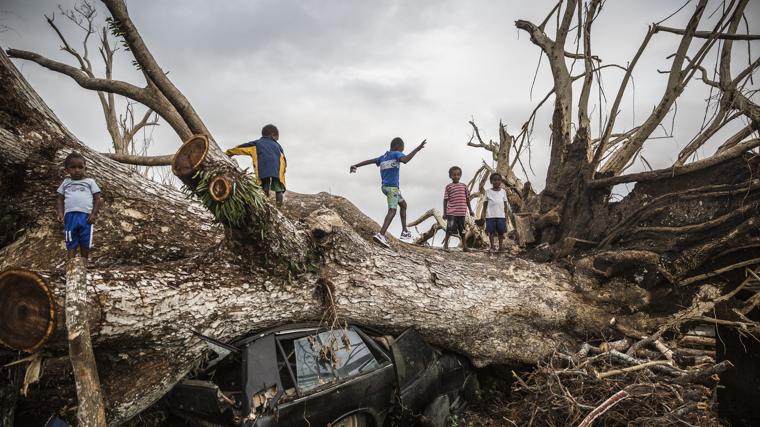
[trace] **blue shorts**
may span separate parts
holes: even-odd
[[[488,235],[502,235],[506,233],[506,218],[486,218],[486,230]]]
[[[64,229],[66,246],[67,250],[73,250],[79,247],[89,249],[92,245],[92,225],[87,223],[90,214],[83,212],[67,212],[64,217]]]

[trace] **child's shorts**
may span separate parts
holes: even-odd
[[[285,188],[278,178],[274,177],[270,177],[262,179],[262,188],[265,192],[270,190],[276,193],[280,193],[285,191]]]
[[[461,237],[463,237],[465,233],[465,216],[457,216],[449,215],[447,218],[447,233],[450,235],[458,235]]]
[[[64,229],[66,246],[67,250],[73,250],[79,247],[89,249],[92,245],[92,225],[87,223],[89,214],[84,212],[67,212],[64,217]]]
[[[382,186],[381,191],[386,195],[387,199],[387,204],[389,209],[397,209],[399,202],[405,201],[400,192],[399,187],[390,187]]]
[[[506,223],[506,218],[486,218],[486,230],[488,235],[501,235],[505,234],[507,230]]]

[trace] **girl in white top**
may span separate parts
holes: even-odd
[[[497,173],[493,173],[489,179],[492,185],[492,189],[486,189],[486,199],[483,207],[481,219],[485,226],[489,238],[491,251],[496,251],[495,242],[497,235],[499,243],[498,250],[503,252],[504,248],[504,237],[507,230],[506,217],[506,213],[512,214],[511,208],[509,204],[506,192],[502,187],[502,179],[501,175]]]

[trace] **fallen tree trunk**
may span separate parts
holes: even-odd
[[[78,143],[17,72],[5,55],[0,53],[0,151],[1,216],[13,218],[3,230],[0,246],[0,268],[14,268],[8,283],[19,283],[15,272],[33,272],[43,278],[41,289],[50,299],[38,299],[34,309],[3,312],[11,321],[33,326],[32,346],[44,345],[52,355],[62,355],[65,342],[60,318],[65,286],[61,269],[64,253],[53,216],[52,192],[61,180],[60,161],[74,148],[86,154],[88,173],[100,183],[106,204],[99,222],[103,244],[94,249],[90,271],[89,320],[110,425],[129,419],[157,400],[201,360],[205,348],[193,331],[226,340],[268,327],[297,321],[352,322],[371,325],[392,332],[415,326],[429,342],[467,355],[478,365],[493,363],[536,363],[561,346],[574,345],[590,336],[604,335],[611,319],[631,330],[649,330],[668,312],[650,316],[645,309],[651,295],[628,278],[585,276],[585,270],[554,264],[542,264],[513,257],[486,258],[478,254],[443,254],[435,250],[393,243],[393,250],[381,249],[366,238],[379,228],[344,199],[323,195],[291,195],[286,216],[264,199],[259,188],[222,158],[214,141],[199,134],[189,139],[174,157],[174,169],[211,214],[185,199],[181,192],[155,184]],[[0,301],[14,299],[19,286],[1,286]],[[33,396],[63,391],[41,384],[32,390]],[[60,370],[47,373],[61,382],[72,382]],[[593,268],[625,273],[629,270],[607,269],[590,262]],[[52,329],[49,342],[37,338]],[[32,319],[29,313],[54,313]],[[0,341],[10,341],[0,330]],[[213,219],[224,226],[211,226]]]
[[[328,236],[339,249],[333,252],[320,273],[307,274],[291,280],[271,276],[265,269],[251,270],[236,265],[237,258],[224,251],[200,255],[196,258],[163,264],[154,268],[126,267],[90,270],[90,321],[111,422],[127,419],[159,398],[196,363],[205,348],[191,331],[196,331],[225,340],[278,324],[301,321],[328,321],[330,311],[340,321],[370,324],[395,332],[414,325],[432,343],[470,355],[477,364],[498,363],[534,363],[561,345],[573,343],[587,332],[603,330],[609,315],[578,297],[569,274],[557,268],[514,259],[504,275],[498,262],[482,262],[476,256],[456,260],[454,270],[451,261],[430,249],[413,252],[404,260],[391,251],[380,253],[344,224],[332,222]],[[58,272],[42,272],[58,302],[64,297],[62,278]],[[56,334],[47,348],[56,349]]]
[[[197,363],[204,349],[192,330],[225,339],[278,324],[306,320],[326,320],[326,312],[342,321],[371,324],[394,332],[413,325],[433,343],[470,355],[476,363],[509,362],[534,363],[564,343],[571,343],[592,331],[601,331],[616,309],[598,309],[592,300],[577,291],[572,275],[562,268],[510,258],[490,261],[473,254],[447,258],[434,250],[398,247],[400,253],[378,248],[364,238],[366,227],[377,227],[343,199],[320,196],[293,196],[291,218],[300,218],[300,226],[276,212],[271,218],[277,221],[284,239],[308,244],[303,250],[316,253],[300,274],[290,275],[266,263],[255,262],[262,254],[246,252],[245,239],[237,234],[223,244],[213,244],[215,235],[205,223],[208,219],[174,190],[156,185],[80,145],[45,107],[4,56],[0,55],[4,83],[0,96],[5,102],[2,125],[4,138],[0,153],[3,161],[19,171],[13,178],[49,195],[60,178],[58,164],[66,152],[75,149],[85,152],[90,174],[101,184],[107,204],[102,219],[104,232],[113,243],[94,250],[89,278],[90,325],[110,424],[129,419],[159,398]],[[59,319],[64,297],[64,277],[56,262],[64,255],[52,223],[38,230],[46,210],[25,209],[27,202],[14,212],[28,216],[28,226],[15,232],[16,238],[0,249],[3,267],[23,268],[40,274],[55,302],[34,312],[56,311]],[[122,262],[102,267],[132,241],[121,225],[137,216],[149,217],[158,224],[139,223],[152,243],[142,250],[142,264]],[[60,320],[55,330],[46,348],[55,353],[66,348]],[[126,206],[122,198],[135,197],[130,189],[143,189],[142,205]],[[165,256],[173,245],[183,248],[177,258]],[[0,300],[4,300],[18,289],[7,285]],[[11,312],[18,322],[29,321],[21,312]],[[162,236],[150,233],[165,226],[170,228]],[[42,131],[54,137],[31,139]],[[20,200],[33,194],[22,193],[12,196]],[[143,190],[161,188],[159,195]],[[200,242],[186,237],[196,232]],[[38,328],[47,329],[50,325],[40,321]],[[45,206],[38,194],[37,206]]]

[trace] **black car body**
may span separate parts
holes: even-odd
[[[226,345],[218,343],[211,345],[219,357],[175,386],[166,399],[173,413],[198,425],[234,425],[256,427],[283,426],[383,426],[392,414],[406,423],[423,413],[428,419],[443,419],[440,414],[462,405],[478,386],[473,368],[466,358],[453,354],[439,352],[428,345],[415,330],[409,329],[395,339],[353,326],[337,329],[321,328],[315,325],[295,325],[263,332]]]

